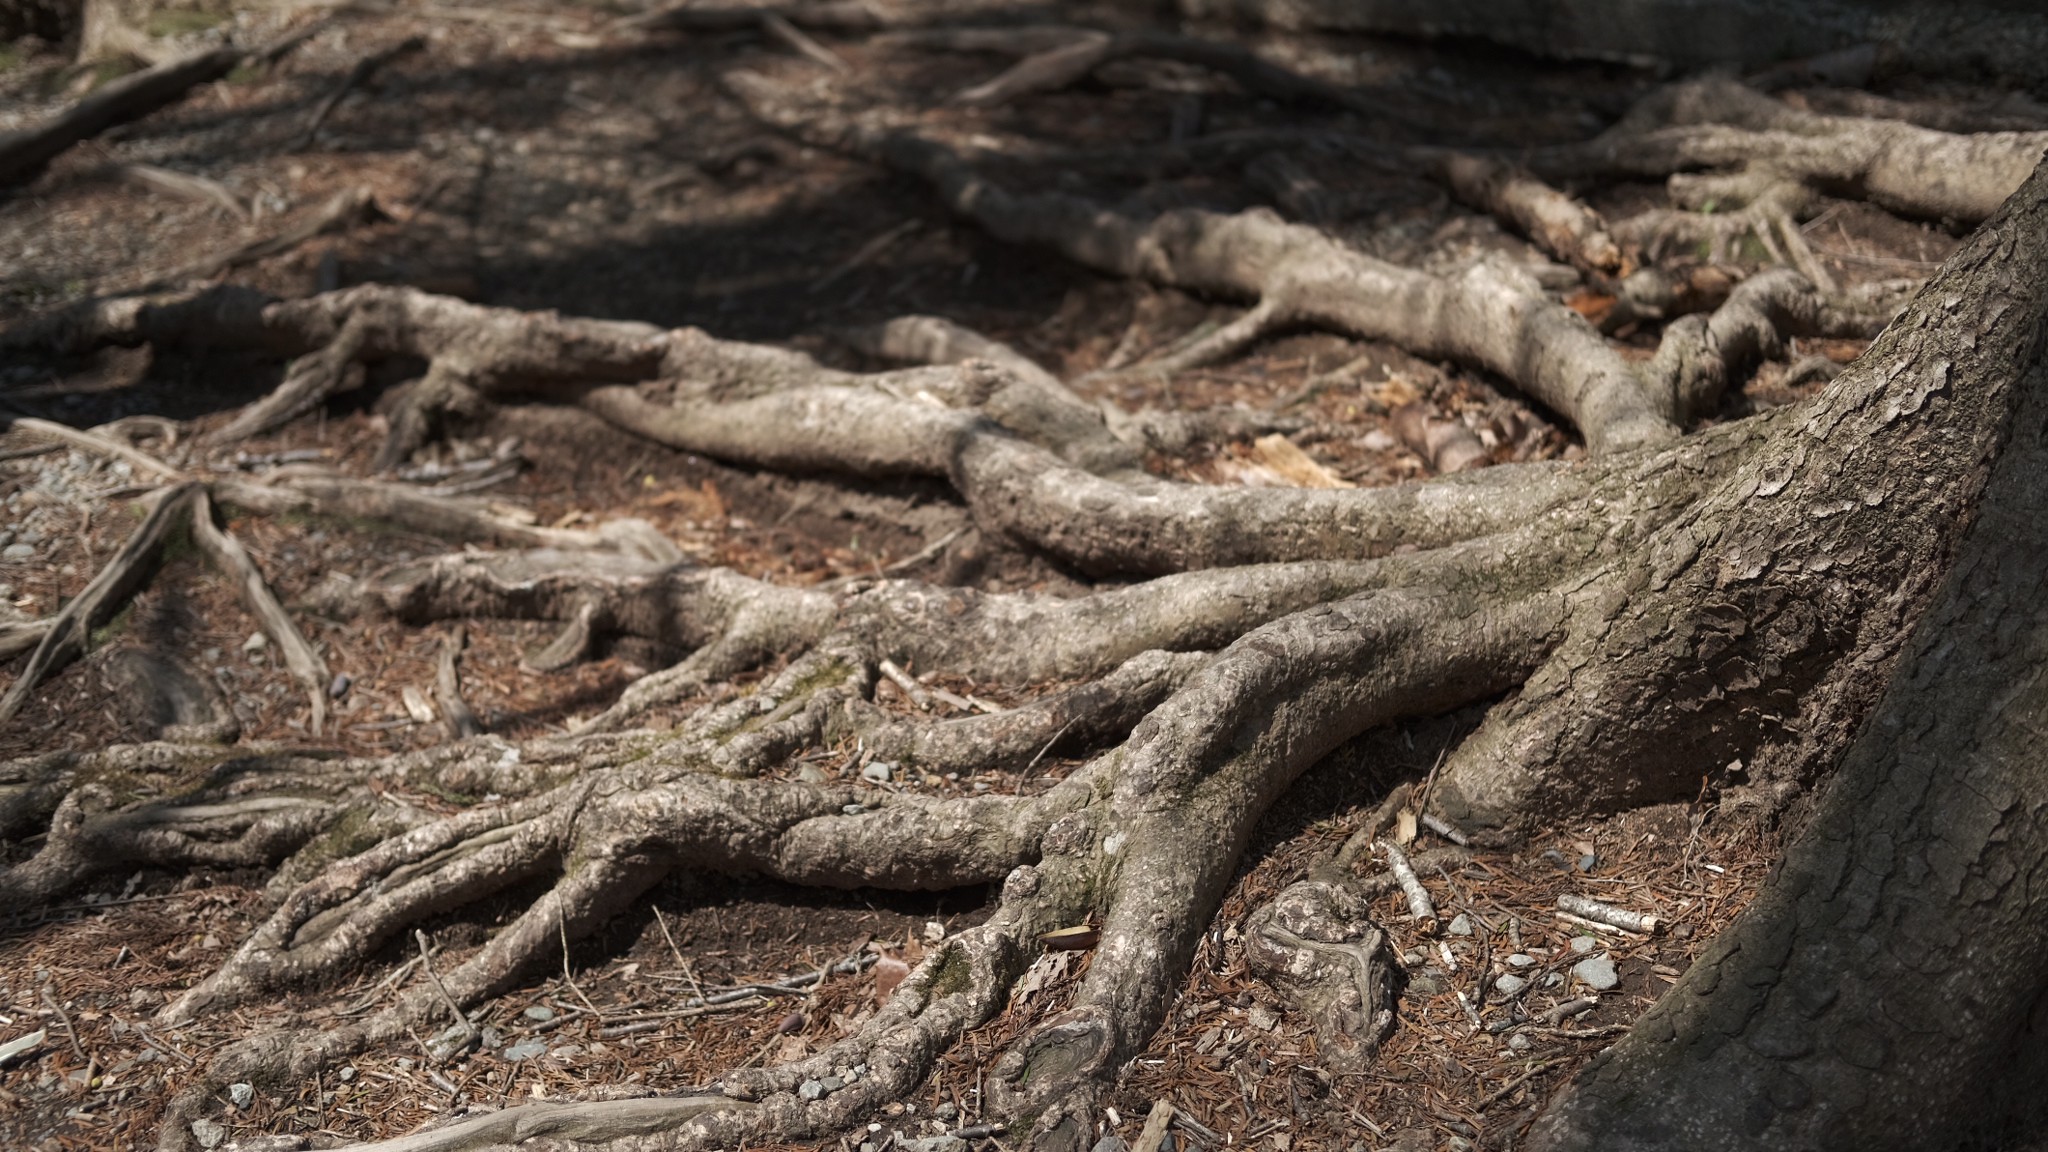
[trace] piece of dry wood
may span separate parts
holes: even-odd
[[[1460,420],[1434,416],[1428,405],[1418,401],[1395,408],[1389,419],[1390,428],[1406,447],[1424,459],[1435,473],[1446,474],[1464,471],[1490,463],[1488,451],[1475,433]]]
[[[143,163],[114,164],[110,170],[116,177],[148,188],[197,203],[219,205],[239,220],[245,223],[251,218],[249,208],[224,185],[211,179]]]
[[[1172,1103],[1162,1098],[1153,1105],[1138,1138],[1131,1146],[1131,1152],[1158,1152],[1166,1138],[1176,1110]]]
[[[771,37],[807,57],[837,72],[844,73],[852,69],[844,59],[798,28],[782,15],[773,11],[765,11],[760,18],[761,26]]]
[[[443,723],[452,739],[464,739],[481,734],[484,728],[461,694],[457,658],[466,645],[466,629],[459,624],[443,643],[437,672],[436,699]]]
[[[91,453],[126,462],[145,478],[175,481],[181,478],[179,471],[149,455],[109,437],[39,418],[22,416],[13,418],[10,423],[11,429],[32,433]]]
[[[1382,840],[1379,846],[1388,859],[1389,869],[1394,875],[1406,898],[1411,915],[1423,933],[1433,933],[1437,926],[1437,915],[1430,897],[1406,856],[1399,847],[1390,842]]]
[[[1616,907],[1587,897],[1569,893],[1558,895],[1557,905],[1560,910],[1579,919],[1643,935],[1655,935],[1659,925],[1659,918],[1652,914],[1641,913]]]
[[[0,623],[0,661],[9,660],[38,646],[52,628],[52,621],[45,620],[13,621]]]
[[[904,692],[910,701],[921,711],[928,711],[931,706],[931,697],[924,687],[892,660],[884,659],[878,664],[879,671]]]

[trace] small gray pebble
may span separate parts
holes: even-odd
[[[1528,1051],[1532,1043],[1528,1037],[1519,1033],[1509,1036],[1508,1045],[1511,1050],[1518,1052]]]
[[[863,805],[855,803],[843,806],[842,811],[845,815],[856,816],[861,814],[867,810]]]
[[[207,1149],[215,1148],[225,1140],[227,1133],[225,1127],[209,1119],[201,1119],[193,1122],[190,1126],[193,1135],[201,1147]]]
[[[357,1075],[357,1070],[353,1065],[342,1067],[339,1073],[339,1078],[342,1083],[348,1083],[353,1081]]]
[[[1552,864],[1559,869],[1567,869],[1569,865],[1565,857],[1558,851],[1554,849],[1547,849],[1540,854],[1542,859]]]
[[[814,1079],[802,1081],[797,1091],[798,1096],[804,1101],[815,1101],[823,1097],[825,1090],[821,1081]]]
[[[1597,857],[1592,854],[1585,854],[1580,857],[1577,863],[1578,871],[1589,873],[1594,869],[1598,862]]]
[[[1572,967],[1572,974],[1594,989],[1603,991],[1612,989],[1619,984],[1619,977],[1612,959],[1603,953],[1580,961]]]
[[[845,1086],[845,1081],[837,1076],[828,1076],[821,1079],[821,1083],[826,1093],[837,1091]]]
[[[251,633],[241,646],[244,652],[252,654],[263,651],[269,645],[269,638],[261,631]]]
[[[1503,974],[1495,979],[1494,986],[1496,992],[1505,997],[1513,997],[1523,991],[1528,985],[1528,980],[1511,974]]]
[[[1589,954],[1597,948],[1598,942],[1595,937],[1582,935],[1571,938],[1570,945],[1573,952],[1580,954]]]
[[[1552,972],[1545,976],[1543,982],[1543,987],[1547,988],[1556,988],[1564,985],[1564,976],[1560,973]]]
[[[1461,913],[1450,922],[1447,931],[1452,935],[1467,937],[1474,935],[1472,923],[1468,915]]]
[[[0,550],[0,559],[15,561],[32,559],[36,554],[36,550],[32,545],[23,543],[14,543]]]
[[[799,768],[798,775],[798,780],[803,783],[813,785],[822,785],[828,780],[824,771],[815,764],[806,763]]]
[[[861,774],[863,778],[876,783],[886,783],[891,780],[895,767],[893,763],[882,761],[874,761],[865,766],[862,770]]]
[[[521,1014],[528,1019],[540,1022],[544,1022],[554,1019],[556,1014],[554,1010],[544,1005],[533,1005],[526,1008]]]
[[[1507,963],[1513,967],[1523,969],[1535,966],[1536,960],[1531,956],[1520,953],[1516,953],[1507,956]]]
[[[345,696],[351,688],[353,681],[351,676],[345,672],[336,674],[329,685],[328,692],[331,698],[339,699]]]
[[[251,1106],[254,1100],[254,1090],[252,1085],[248,1083],[234,1083],[229,1086],[230,1099],[237,1108],[246,1109]]]
[[[502,1058],[516,1062],[539,1057],[547,1052],[547,1044],[544,1040],[533,1039],[505,1048],[501,1054]]]

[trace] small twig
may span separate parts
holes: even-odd
[[[1462,832],[1445,820],[1428,812],[1423,812],[1420,817],[1421,823],[1438,835],[1462,847],[1470,847],[1470,839]]]
[[[573,979],[571,974],[569,944],[566,932],[566,919],[562,909],[558,906],[558,927],[562,948],[563,979],[588,1010],[601,1028],[603,1024],[602,1014]]]
[[[132,1021],[128,1024],[146,1044],[160,1053],[177,1058],[189,1066],[195,1066],[197,1062],[195,1058],[167,1042],[160,1042],[151,1035],[143,1024],[138,1021]]]
[[[653,909],[657,924],[664,938],[678,962],[679,967],[700,1002],[704,1001],[704,990],[699,983],[689,962],[682,952],[668,928],[659,908]]]
[[[288,669],[305,687],[310,703],[310,731],[319,736],[325,724],[328,686],[333,678],[324,660],[303,635],[270,588],[259,568],[234,536],[215,525],[210,497],[203,488],[193,497],[192,522],[195,539],[211,559],[236,581],[246,607],[278,646]]]
[[[1040,750],[1024,768],[1022,775],[1028,776],[1074,724],[1078,721],[1078,717],[1070,720],[1058,730],[1055,734]]]
[[[221,183],[207,178],[142,163],[115,164],[110,171],[121,178],[158,191],[199,203],[212,204],[224,208],[239,221],[247,223],[250,215],[248,207]]]
[[[71,1018],[46,984],[41,990],[42,998],[55,1013],[63,1026],[72,1049],[79,1059],[90,1068],[93,1062],[81,1045]]]
[[[439,977],[432,964],[428,940],[424,931],[416,928],[414,934],[419,951],[422,967],[432,985],[440,996],[457,1025],[465,1029],[472,1040],[478,1031],[475,1025],[460,1008]]]
[[[946,704],[957,711],[971,713],[978,710],[971,699],[933,685],[924,685],[925,691],[934,699]]]
[[[811,284],[808,291],[812,293],[819,292],[878,257],[884,251],[903,237],[921,226],[923,222],[915,218],[901,222],[870,240],[846,260]]]
[[[1578,998],[1560,1003],[1542,1013],[1537,1019],[1552,1027],[1560,1026],[1564,1020],[1591,1010],[1597,1006],[1598,1001],[1591,998]]]
[[[879,569],[879,575],[891,575],[915,566],[940,554],[967,530],[962,528],[950,531],[912,555],[893,562]],[[834,578],[820,583],[816,587],[821,590],[830,589],[861,580],[870,578],[869,574],[859,573]]]
[[[427,41],[421,36],[412,36],[396,45],[366,56],[359,60],[336,88],[323,100],[299,135],[285,150],[289,152],[301,151],[312,144],[319,130],[345,96],[383,66],[399,57],[424,48]]]
[[[763,11],[760,16],[760,25],[767,34],[803,55],[837,72],[844,73],[852,70],[847,61],[773,11]]]
[[[173,274],[172,279],[211,277],[230,268],[288,252],[322,233],[351,226],[369,217],[374,207],[374,200],[368,188],[351,188],[338,193],[306,219],[276,234],[194,262]]]
[[[1472,1107],[1475,1112],[1483,1111],[1491,1105],[1503,1099],[1534,1077],[1565,1062],[1565,1058],[1559,1057],[1537,1064],[1480,1100]]]
[[[931,706],[931,698],[922,685],[891,660],[883,658],[878,667],[880,672],[901,689],[914,705],[921,711],[928,711]]]

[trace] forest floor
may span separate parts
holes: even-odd
[[[780,137],[720,90],[730,69],[798,77],[826,66],[754,31],[693,35],[618,30],[609,10],[400,4],[344,16],[278,63],[199,88],[185,102],[74,151],[0,204],[0,323],[159,281],[311,217],[338,192],[366,189],[378,211],[216,275],[287,297],[368,281],[407,284],[492,304],[637,320],[798,347],[833,365],[872,366],[839,334],[906,313],[940,314],[1022,349],[1092,399],[1138,407],[1286,406],[1304,425],[1287,440],[1204,444],[1147,462],[1158,473],[1219,483],[1380,485],[1429,473],[1388,417],[1410,401],[1473,428],[1495,461],[1576,455],[1574,436],[1481,373],[1326,334],[1280,337],[1222,365],[1163,380],[1090,379],[1230,315],[1221,303],[1097,276],[1046,253],[1008,247],[948,215],[917,181]],[[1422,877],[1442,910],[1476,932],[1424,937],[1395,894],[1377,908],[1410,975],[1394,1034],[1370,1072],[1337,1076],[1315,1065],[1312,1031],[1245,971],[1234,924],[1365,822],[1394,783],[1421,779],[1476,711],[1368,734],[1313,771],[1266,820],[1165,1027],[1122,1080],[1117,1107],[1127,1139],[1162,1097],[1235,1148],[1498,1147],[1542,1099],[1639,1014],[1757,889],[1783,835],[1738,815],[1674,807],[1574,827]],[[484,1046],[465,1062],[430,1065],[419,1042],[364,1053],[337,1077],[235,1101],[225,1135],[299,1132],[319,1143],[399,1136],[455,1109],[636,1083],[663,1089],[699,1083],[740,1062],[789,1060],[845,1032],[926,942],[984,915],[991,893],[833,895],[701,877],[675,881],[487,1011]],[[0,1147],[140,1148],[196,1060],[258,1027],[318,1024],[345,1000],[365,1011],[421,975],[413,941],[394,941],[352,987],[155,1031],[146,1016],[213,968],[260,917],[265,874],[137,872],[59,906],[0,920],[0,1043],[42,1027],[49,1041],[0,1071]],[[1080,590],[1051,562],[982,536],[943,486],[787,479],[631,441],[572,409],[507,408],[415,469],[422,483],[445,483],[479,459],[523,462],[489,497],[551,526],[642,517],[698,561],[793,585],[890,570],[989,589]],[[299,622],[347,683],[325,734],[308,733],[303,697],[240,602],[195,554],[177,554],[93,654],[52,677],[0,738],[0,758],[134,740],[136,722],[106,705],[107,656],[131,640],[176,649],[212,673],[234,701],[244,740],[379,756],[448,739],[425,702],[447,634],[374,619]],[[1262,35],[1251,46],[1302,71],[1369,92],[1385,112],[1315,117],[1390,144],[1534,145],[1590,137],[1661,77],[1618,65],[1542,63],[1474,45]],[[821,36],[861,81],[966,132],[981,123],[1082,148],[1293,124],[1303,119],[1194,68],[1133,60],[1076,87],[987,111],[943,99],[1000,68],[998,59]],[[1305,146],[1282,165],[1195,166],[1138,184],[1018,161],[1012,177],[1165,206],[1274,202],[1379,255],[1421,265],[1531,250],[1412,171]],[[0,612],[43,617],[80,591],[132,526],[93,511],[133,482],[125,469],[16,434],[0,437]],[[0,366],[0,406],[84,428],[143,413],[214,427],[277,382],[280,364],[196,348]],[[481,620],[468,624],[461,682],[485,729],[513,740],[562,730],[677,654],[629,644],[558,673],[521,663],[548,635],[539,623]],[[245,518],[231,523],[287,604],[304,604],[325,580],[440,550],[381,526]],[[968,1035],[923,1095],[875,1124],[919,1136],[976,1122],[980,1057],[1061,1004],[1088,955],[1053,951],[997,1021]],[[366,475],[385,426],[379,398],[406,370],[394,363],[316,415],[192,466],[219,475],[301,460]],[[1954,236],[1845,202],[1807,223],[1809,241],[1843,283],[1923,275],[1954,247]],[[90,83],[55,54],[16,47],[0,72],[0,131],[35,121]],[[1668,927],[1649,938],[1561,925],[1554,899],[1570,891],[1657,913]],[[433,964],[454,964],[520,904],[516,894],[432,925]],[[809,989],[770,989],[694,1017],[671,1009],[683,992],[787,981],[854,958]],[[1573,966],[1606,955],[1617,979],[1590,1010],[1543,1027],[1508,1025],[1590,992]],[[1073,766],[1049,756],[1025,774],[896,784],[943,792],[1033,790]],[[153,165],[213,180],[236,207],[138,182],[118,165]],[[1728,414],[1803,396],[1775,362],[1750,379]],[[351,88],[308,139],[307,126],[359,60],[421,38]],[[1615,216],[1662,190],[1624,185],[1583,190]],[[1846,362],[1861,345],[1816,341],[1794,351]],[[1568,284],[1558,291],[1594,317],[1612,301]],[[958,693],[1014,702],[994,687],[938,681]],[[1501,996],[1501,975],[1532,982],[1526,995]],[[1919,98],[1980,99],[1920,85]]]

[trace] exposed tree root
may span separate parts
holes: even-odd
[[[627,634],[684,657],[567,737],[516,745],[478,734],[458,682],[459,631],[443,645],[437,681],[451,741],[430,751],[371,762],[162,742],[0,764],[0,835],[46,830],[38,852],[0,874],[0,903],[32,906],[114,866],[276,866],[266,918],[218,969],[163,1009],[166,1022],[212,1014],[347,973],[422,920],[534,883],[547,888],[476,950],[362,1018],[322,1032],[249,1038],[218,1055],[167,1116],[159,1146],[177,1152],[225,1083],[297,1079],[451,1011],[460,1018],[675,873],[758,876],[817,888],[934,891],[1001,883],[994,915],[937,946],[880,1011],[826,1050],[780,1068],[735,1070],[701,1092],[510,1108],[385,1143],[386,1150],[710,1148],[831,1136],[912,1089],[950,1045],[1000,1012],[1042,933],[1086,921],[1100,939],[1070,1007],[1031,1025],[989,1070],[988,1107],[1027,1148],[1090,1148],[1105,1094],[1153,1033],[1264,812],[1310,765],[1371,727],[1500,698],[1426,791],[1434,810],[1475,831],[1698,794],[1703,782],[1789,792],[1845,747],[1963,546],[1971,511],[2029,425],[2048,286],[2010,252],[2045,249],[2042,175],[1937,277],[1863,359],[1811,403],[1682,435],[1789,336],[1867,331],[1869,321],[1792,267],[1748,277],[1713,308],[1667,324],[1655,356],[1637,364],[1536,284],[1492,262],[1444,278],[1372,259],[1267,211],[1127,217],[1072,196],[1009,194],[924,128],[824,116],[757,79],[732,78],[757,110],[787,127],[925,178],[952,210],[1004,239],[1050,247],[1096,269],[1255,302],[1240,318],[1137,367],[1167,374],[1226,357],[1287,326],[1316,325],[1490,368],[1576,425],[1594,454],[1582,463],[1509,466],[1379,490],[1236,489],[1167,482],[1145,474],[1142,449],[1199,428],[1099,410],[1017,351],[935,317],[908,317],[853,338],[867,351],[919,366],[864,375],[695,331],[497,308],[375,285],[285,302],[230,288],[95,302],[9,333],[0,344],[63,348],[205,340],[289,359],[283,382],[212,437],[219,444],[277,427],[360,382],[367,363],[421,359],[379,461],[394,470],[453,416],[536,395],[576,404],[625,433],[743,465],[823,474],[943,479],[977,525],[1087,573],[1150,578],[1060,599],[867,577],[793,588],[693,564],[648,524],[622,520],[588,532],[527,526],[473,501],[307,470],[208,481],[93,432],[70,442],[156,468],[145,520],[82,595],[46,624],[0,721],[135,591],[181,523],[229,574],[324,718],[327,671],[211,507],[389,520],[451,540],[503,546],[409,562],[322,589],[325,606],[422,624],[480,616],[551,620],[562,630],[527,663],[558,669]],[[1808,188],[1852,184],[1891,206],[1969,219],[2034,139],[1953,139],[1763,108],[1755,95],[1710,84],[1673,89],[1601,143],[1541,153],[1539,169],[1656,171],[1746,162],[1758,167],[1684,194],[1748,197],[1740,227],[1773,238],[1788,264],[1810,263],[1791,223]],[[1251,964],[1317,1020],[1323,1061],[1362,1068],[1394,1019],[1384,939],[1349,868],[1376,825],[1247,920]],[[1596,216],[1558,192],[1492,160],[1440,156],[1443,180],[1593,277],[1620,277],[1629,261]],[[1053,750],[1088,761],[1042,792],[941,798],[819,777],[822,755],[888,773],[1027,773]],[[1068,683],[1018,708],[950,718],[893,714],[873,699],[883,678],[930,699],[904,667],[1014,686]],[[1162,43],[1087,34],[1054,42],[982,98],[1003,99]],[[1469,444],[1416,408],[1405,432],[1445,472],[1478,461]],[[752,692],[720,691],[665,733],[636,728],[654,708],[766,668]],[[396,784],[499,797],[450,815],[409,802]],[[1648,251],[1690,226],[1688,217],[1638,223]],[[1911,188],[1932,161],[1975,167]],[[837,28],[880,19],[832,6]]]
[[[118,124],[137,119],[182,98],[193,87],[228,74],[246,57],[244,50],[221,46],[168,61],[106,84],[45,124],[0,136],[0,185],[18,184],[33,178],[52,160],[79,143],[92,138]]]
[[[1574,424],[1594,450],[1616,450],[1664,442],[1677,434],[1670,402],[1676,382],[1637,373],[1575,313],[1550,300],[1525,274],[1485,261],[1454,277],[1438,277],[1380,261],[1343,246],[1315,228],[1285,223],[1262,209],[1230,216],[1184,209],[1144,221],[1062,194],[1012,195],[974,172],[950,144],[913,125],[848,119],[804,107],[791,92],[751,75],[733,75],[727,82],[761,117],[815,141],[853,151],[928,180],[949,207],[1006,240],[1048,247],[1093,268],[1191,290],[1254,299],[1256,306],[1236,320],[1150,367],[1166,374],[1228,356],[1281,328],[1312,325],[1394,343],[1414,352],[1476,363],[1506,378]],[[1452,161],[1453,180],[1563,248],[1590,262],[1607,256],[1589,232],[1597,222],[1532,181],[1521,184],[1482,161]]]
[[[2025,182],[2048,143],[2048,132],[2001,132],[1958,135],[1901,122],[1825,115],[1799,110],[1726,78],[1676,84],[1648,98],[1606,134],[1584,144],[1534,150],[1527,160],[1537,171],[1566,176],[1608,173],[1659,177],[1692,169],[1758,166],[1813,185],[1849,189],[1888,209],[1910,216],[1951,220],[1965,226],[1982,221]]]
[[[110,619],[153,574],[163,542],[180,524],[187,524],[202,489],[189,482],[146,496],[144,520],[92,582],[50,622],[48,629],[4,698],[0,698],[0,725],[13,720],[43,678],[84,653],[91,633]]]

